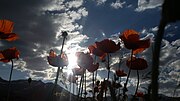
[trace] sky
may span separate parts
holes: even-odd
[[[86,52],[88,51],[87,47],[97,41],[100,41],[104,39],[109,38],[116,42],[120,41],[118,37],[125,29],[133,29],[141,33],[141,38],[151,38],[152,42],[151,47],[142,53],[140,56],[144,57],[148,62],[149,68],[140,72],[141,77],[139,90],[145,92],[146,90],[142,87],[147,87],[150,81],[149,79],[142,79],[151,69],[152,45],[158,29],[158,25],[161,17],[161,6],[164,0],[0,0],[0,19],[7,19],[14,22],[14,32],[18,34],[20,38],[18,40],[11,42],[0,40],[0,49],[3,50],[15,46],[20,52],[20,56],[19,60],[14,60],[14,67],[12,79],[14,80],[31,78],[35,80],[41,80],[45,82],[54,82],[57,68],[49,65],[47,61],[47,57],[51,48],[59,54],[61,49],[62,41],[61,31],[67,31],[68,35],[64,46],[64,50],[67,55],[71,57],[71,64],[63,72],[69,72],[69,69],[74,67],[75,64],[72,63],[75,59],[73,55],[78,51]],[[160,62],[159,86],[160,88],[159,92],[171,97],[175,87],[179,84],[180,66],[180,36],[179,34],[180,30],[179,28],[180,22],[172,23],[167,25],[162,43]],[[119,52],[112,54],[111,67],[111,77],[117,67],[118,67],[119,57],[123,57],[123,61],[126,61],[129,56],[129,50],[122,48]],[[11,66],[11,63],[0,63],[0,77],[4,79],[8,80]],[[133,71],[129,83],[128,82],[129,93],[133,93],[134,91],[137,80],[135,71]],[[101,79],[107,76],[107,72],[104,68],[105,64],[101,63],[100,68],[98,71],[98,79]],[[121,67],[125,72],[128,72],[128,68],[126,67],[125,62],[122,62]],[[91,74],[89,73],[87,79],[90,81]],[[88,82],[88,86],[90,86],[92,82]],[[177,92],[176,96],[180,96]],[[123,78],[124,81],[127,78]],[[176,91],[180,93],[180,90]]]

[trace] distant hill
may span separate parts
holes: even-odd
[[[70,96],[70,94],[65,90],[62,87],[58,86],[57,87],[57,91],[58,93],[56,95],[52,93],[52,88],[53,90],[54,84],[52,83],[45,83],[41,81],[32,80],[32,81],[29,85],[28,80],[16,80],[11,82],[11,90],[10,97],[9,101],[65,101],[69,100]],[[0,78],[0,101],[7,101],[8,90],[8,86],[9,82]],[[75,96],[73,95],[71,95],[72,99],[75,99]]]
[[[11,82],[11,90],[10,97],[9,101],[70,101],[70,95],[71,97],[71,101],[77,101],[77,96],[71,94],[67,91],[61,87],[59,86],[57,86],[57,91],[58,93],[56,95],[52,93],[52,88],[53,90],[54,84],[52,83],[45,83],[41,81],[33,80],[32,81],[29,85],[28,80],[16,80]],[[0,101],[7,101],[8,87],[9,82],[0,78]],[[180,101],[180,97],[176,98],[168,97],[163,95],[159,95],[159,101]],[[94,101],[90,98],[89,98],[86,101]],[[107,101],[111,101],[111,99],[110,97],[106,98],[110,100]],[[85,101],[86,100],[82,99],[81,101]],[[142,100],[145,101],[149,101],[147,100]],[[129,97],[130,99],[130,94]]]

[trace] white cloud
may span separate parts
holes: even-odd
[[[111,3],[111,7],[113,7],[115,9],[123,8],[123,4],[127,3],[125,1],[123,2],[119,1],[121,0],[116,0],[118,1]]]
[[[70,1],[65,4],[70,8],[77,8],[82,6],[83,2],[83,0],[73,0],[75,1]]]
[[[97,3],[97,5],[101,5],[105,3],[107,0],[95,0]]]
[[[82,16],[86,17],[88,14],[88,10],[87,12],[86,8],[82,7],[81,9],[78,9],[78,14],[79,12]]]
[[[72,50],[71,45],[76,44],[76,50],[83,50],[84,48],[81,49],[81,46],[79,46],[79,43],[83,42],[83,41],[88,39],[88,36],[82,34],[83,24],[81,20],[85,20],[88,15],[88,11],[87,10],[83,5],[84,1],[82,0],[75,0],[71,1],[63,0],[44,0],[40,2],[41,1],[34,0],[31,2],[27,2],[22,0],[21,4],[17,3],[17,1],[14,1],[10,2],[11,8],[6,9],[8,8],[6,6],[2,6],[3,4],[8,2],[7,0],[3,0],[1,4],[0,3],[1,12],[0,16],[2,16],[7,17],[12,16],[14,22],[17,22],[15,26],[17,32],[20,36],[19,43],[15,46],[19,47],[20,53],[21,51],[20,58],[23,59],[16,62],[15,65],[17,70],[22,72],[26,72],[26,71],[33,77],[38,79],[38,78],[43,80],[44,79],[53,78],[54,76],[50,74],[54,73],[56,72],[50,72],[51,70],[46,57],[48,54],[49,49],[54,48],[61,46],[62,39],[58,36],[61,35],[61,31],[68,31],[68,40],[66,40],[67,44],[65,44],[65,48],[69,48],[63,50]],[[56,48],[60,50],[62,49],[60,48]],[[18,7],[16,7],[16,2],[17,4]]]
[[[151,9],[161,6],[164,0],[138,0],[138,8],[135,9],[135,11],[139,12],[149,9]]]

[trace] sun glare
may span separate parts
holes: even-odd
[[[77,57],[75,56],[75,52],[70,52],[72,53],[67,54],[69,65],[68,65],[66,70],[64,71],[67,72],[68,75],[73,74],[72,69],[76,67],[77,67]]]
[[[68,60],[69,64],[68,67],[70,69],[75,68],[73,67],[77,65],[77,56],[76,58],[75,53],[71,53],[66,56],[68,56]]]

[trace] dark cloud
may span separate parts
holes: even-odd
[[[64,10],[65,9],[57,6],[63,6],[63,2],[61,1],[54,2],[47,0],[43,0],[39,1],[35,0],[28,1],[20,0],[12,0],[14,1],[6,0],[2,0],[0,6],[0,19],[7,19],[12,21],[15,23],[14,30],[13,32],[17,33],[20,37],[21,38],[16,41],[12,42],[7,42],[3,41],[2,43],[4,48],[15,46],[19,49],[21,53],[20,58],[24,58],[23,59],[27,64],[26,68],[33,70],[38,70],[38,71],[47,69],[48,65],[46,60],[46,56],[49,50],[52,48],[56,47],[61,46],[62,42],[62,38],[57,38],[57,34],[61,35],[61,32],[59,32],[60,27],[62,27],[62,25],[72,25],[69,27],[73,27],[76,28],[80,27],[77,23],[73,24],[74,21],[81,18],[81,16],[86,16],[85,13],[85,9],[81,8],[80,9],[76,9],[77,11],[72,10],[72,12]],[[64,3],[64,6],[69,5],[69,7],[75,8],[76,6],[74,6],[74,5],[78,4],[79,6],[76,7],[81,7],[82,1],[78,1],[80,2],[68,2]],[[61,8],[63,12],[57,13],[56,15],[49,13],[47,13],[48,9],[49,11],[53,11],[55,12],[59,10],[57,10],[58,8],[61,12]],[[70,12],[69,14],[68,16],[68,12]],[[69,9],[68,6],[67,9]],[[72,31],[74,30],[73,28]]]

